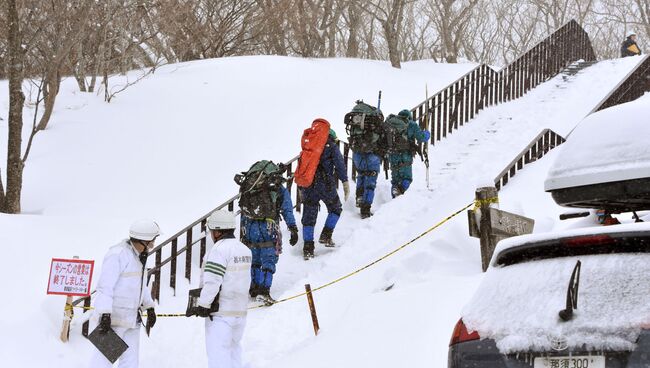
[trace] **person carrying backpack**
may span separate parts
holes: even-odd
[[[346,132],[348,133],[350,146],[353,151],[353,162],[357,173],[356,186],[356,203],[360,210],[362,220],[372,216],[371,208],[374,198],[376,183],[385,149],[385,134],[383,129],[384,117],[380,110],[361,101],[357,101],[352,111],[345,116]]]
[[[344,195],[344,201],[349,197],[349,186],[345,162],[337,144],[337,138],[334,130],[330,129],[326,132],[327,140],[318,159],[318,165],[313,176],[313,183],[309,186],[300,188],[303,202],[303,211],[302,218],[304,247],[303,248],[303,255],[306,260],[314,257],[314,230],[319,209],[319,202],[323,201],[328,211],[328,215],[318,242],[328,247],[332,247],[336,245],[332,239],[332,234],[342,212],[342,205],[337,192],[337,181],[339,180],[343,183]]]
[[[641,52],[636,42],[637,36],[635,32],[629,32],[628,36],[623,42],[621,46],[621,57],[633,56],[640,55]]]
[[[417,145],[428,141],[430,137],[430,132],[426,130],[421,130],[417,123],[412,120],[412,113],[405,108],[396,115],[391,114],[386,120],[390,150],[391,186],[391,194],[393,198],[405,193],[413,180],[412,171],[413,158],[417,150]]]
[[[280,217],[285,221],[290,232],[290,244],[295,245],[298,240],[298,230],[293,212],[293,205],[289,193],[283,184],[286,179],[282,176],[284,168],[281,164],[277,165],[270,161],[262,160],[254,164],[247,172],[236,175],[235,180],[240,186],[240,196],[239,203],[241,211],[240,227],[241,235],[241,241],[251,249],[252,255],[250,296],[264,303],[269,305],[275,302],[270,295],[270,289],[272,285],[273,275],[276,271],[276,264],[282,251],[282,236],[279,225]]]

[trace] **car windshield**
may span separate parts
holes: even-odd
[[[617,233],[588,235],[548,240],[526,243],[503,250],[498,255],[495,261],[495,265],[500,266],[507,266],[526,262],[546,259],[590,255],[634,253],[650,253],[650,233],[628,232],[626,233]]]

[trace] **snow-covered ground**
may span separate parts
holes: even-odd
[[[107,248],[121,239],[133,218],[154,217],[169,236],[237,191],[231,177],[259,159],[285,160],[297,154],[301,132],[316,117],[325,117],[343,137],[342,117],[359,97],[374,104],[378,89],[383,91],[382,111],[389,114],[422,101],[425,82],[431,90],[439,89],[474,67],[470,64],[450,65],[424,61],[405,64],[402,70],[391,69],[388,63],[345,59],[311,60],[277,57],[243,57],[170,65],[118,96],[111,104],[105,104],[100,97],[76,92],[74,80],[66,80],[50,128],[39,134],[25,172],[24,215],[0,217],[0,239],[6,260],[1,283],[10,300],[0,305],[0,354],[4,366],[83,367],[93,347],[79,335],[80,325],[74,325],[69,344],[58,342],[64,297],[44,296],[50,258],[75,256],[100,261]],[[364,272],[315,294],[322,334],[314,338],[305,298],[250,312],[244,342],[245,360],[250,367],[296,367],[407,366],[420,367],[445,366],[449,336],[462,308],[482,278],[477,240],[467,237],[466,217],[463,213],[403,251]],[[558,76],[518,101],[491,108],[430,151],[432,191],[425,189],[423,164],[415,163],[415,182],[407,194],[391,202],[388,182],[380,178],[372,219],[361,221],[351,200],[344,204],[343,217],[333,236],[339,247],[332,249],[317,248],[315,260],[303,262],[300,246],[285,245],[272,291],[277,299],[301,292],[305,283],[318,286],[366,264],[402,244],[472,201],[474,187],[488,183],[541,129],[550,127],[562,135],[571,130],[637,61],[629,59],[601,62],[565,82]],[[161,318],[150,339],[142,338],[141,367],[206,366],[201,319]],[[570,225],[556,223],[559,209],[542,189],[550,156],[517,174],[502,193],[501,207],[537,219],[536,231],[547,231]],[[183,312],[187,285],[181,281],[177,298],[165,289],[159,313]],[[0,116],[7,116],[6,81],[0,81]],[[0,153],[6,152],[6,119],[0,122]]]

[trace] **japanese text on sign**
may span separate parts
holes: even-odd
[[[67,295],[76,296],[89,296],[94,265],[94,261],[82,260],[56,259],[52,259],[47,294]]]

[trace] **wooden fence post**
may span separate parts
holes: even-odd
[[[60,333],[60,338],[62,342],[68,342],[69,338],[70,325],[74,314],[73,309],[72,300],[73,302],[73,297],[69,295],[66,298],[64,309],[64,316],[61,334]],[[79,259],[79,256],[74,256],[73,259]]]
[[[319,329],[320,329],[317,316],[314,302],[311,288],[310,284],[305,284],[305,289],[311,315],[314,331],[315,335],[318,335]]]
[[[496,245],[496,239],[492,235],[491,221],[489,208],[494,204],[498,203],[498,195],[496,187],[483,187],[476,189],[475,196],[480,212],[480,219],[479,226],[482,267],[483,273],[487,270]]]

